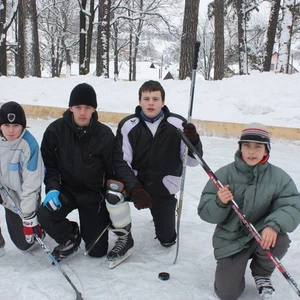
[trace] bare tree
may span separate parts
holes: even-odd
[[[70,76],[71,72],[71,57],[70,50],[72,49],[78,51],[78,13],[74,15],[74,11],[79,11],[76,2],[65,1],[61,2],[54,0],[39,0],[38,3],[39,14],[38,12],[39,30],[42,35],[42,41],[40,44],[41,61],[44,68],[50,68],[52,77],[59,77],[61,74],[61,70],[64,62],[66,61],[66,76]]]
[[[211,80],[211,72],[213,67],[214,61],[214,30],[212,20],[210,20],[206,19],[205,22],[200,21],[199,28],[198,39],[200,42],[199,58],[198,65],[198,70],[200,74],[202,74],[205,80]]]
[[[214,74],[214,80],[222,80],[224,76],[224,1],[222,0],[215,0],[214,20],[215,26],[215,53]]]
[[[90,64],[92,44],[93,27],[94,21],[95,11],[94,4],[94,0],[90,0],[89,5],[89,10],[87,10],[87,0],[78,1],[80,8],[80,16],[79,18],[80,22],[79,26],[80,30],[79,47],[79,75],[87,75],[90,71]],[[99,0],[99,3],[103,3],[104,1]]]
[[[267,71],[266,72],[270,71],[271,63],[276,34],[276,30],[277,28],[280,5],[281,0],[273,0],[271,4],[271,6],[269,22],[267,34],[267,38],[265,48],[265,52],[263,66],[263,71]]]
[[[97,54],[96,75],[99,76],[103,75],[107,78],[109,78],[109,51],[110,29],[110,20],[111,4],[111,0],[107,0],[105,1],[99,0],[98,30],[97,37]]]
[[[290,53],[291,41],[293,26],[293,13],[295,5],[295,0],[284,0],[282,7],[282,20],[281,24],[279,42],[278,59],[276,68],[276,72],[279,72],[288,74],[289,72],[289,59]]]
[[[18,51],[19,65],[19,77],[23,78],[25,77],[32,76],[41,77],[40,58],[39,48],[38,29],[37,17],[36,4],[36,0],[28,0],[26,1],[20,1],[19,6],[19,47]]]
[[[185,5],[183,25],[183,29],[181,39],[181,49],[180,58],[179,75],[179,79],[182,80],[186,79],[188,77],[192,78],[193,63],[194,51],[195,47],[194,47],[196,40],[197,34],[198,20],[199,6],[200,0],[185,0]]]
[[[5,0],[0,0],[0,76],[4,75],[5,77],[7,74],[7,47],[6,38],[7,32],[11,25],[17,13],[18,1],[15,1],[13,5],[12,3],[13,8],[12,9],[9,17],[7,19],[7,1]]]

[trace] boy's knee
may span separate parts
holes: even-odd
[[[45,219],[46,219],[49,213],[48,214],[49,210],[47,208],[42,205],[41,205],[38,210],[37,213],[37,217],[40,224],[43,224]]]
[[[274,255],[280,259],[286,254],[290,245],[290,240],[288,234],[284,233],[279,233],[277,237],[276,245],[272,251]]]

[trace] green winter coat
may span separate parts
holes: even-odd
[[[246,164],[241,158],[241,152],[238,150],[235,155],[235,160],[234,162],[219,169],[215,174],[224,186],[228,184],[236,202],[248,221],[253,224],[257,231],[261,232],[264,227],[271,227],[277,232],[292,232],[298,225],[300,221],[300,196],[295,184],[288,174],[281,169],[267,162],[253,167]],[[214,254],[216,259],[227,257],[239,252],[248,246],[248,242],[254,237],[243,224],[233,209],[231,205],[224,205],[217,196],[217,189],[211,180],[206,185],[203,191],[198,208],[198,213],[201,219],[210,223],[217,224],[213,237]]]

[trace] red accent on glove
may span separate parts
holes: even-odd
[[[151,197],[142,187],[138,186],[135,186],[130,192],[131,199],[133,200],[135,206],[138,210],[142,209],[151,208],[153,202]]]
[[[39,225],[37,225],[33,227],[28,227],[24,226],[23,228],[23,232],[25,236],[38,235],[39,238],[43,238],[43,230],[41,226]]]

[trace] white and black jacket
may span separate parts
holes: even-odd
[[[113,163],[116,179],[124,183],[127,192],[130,192],[133,187],[137,186],[141,186],[153,197],[166,197],[174,194],[178,192],[180,187],[180,179],[182,174],[185,146],[176,132],[177,128],[183,128],[182,123],[187,121],[181,116],[170,112],[166,106],[163,107],[164,115],[152,124],[147,124],[141,115],[141,106],[136,106],[136,113],[125,118],[119,123],[116,136]],[[196,166],[199,162],[194,158],[188,155],[187,166]],[[196,147],[202,155],[202,145],[200,140]],[[153,125],[155,129],[149,130]]]

